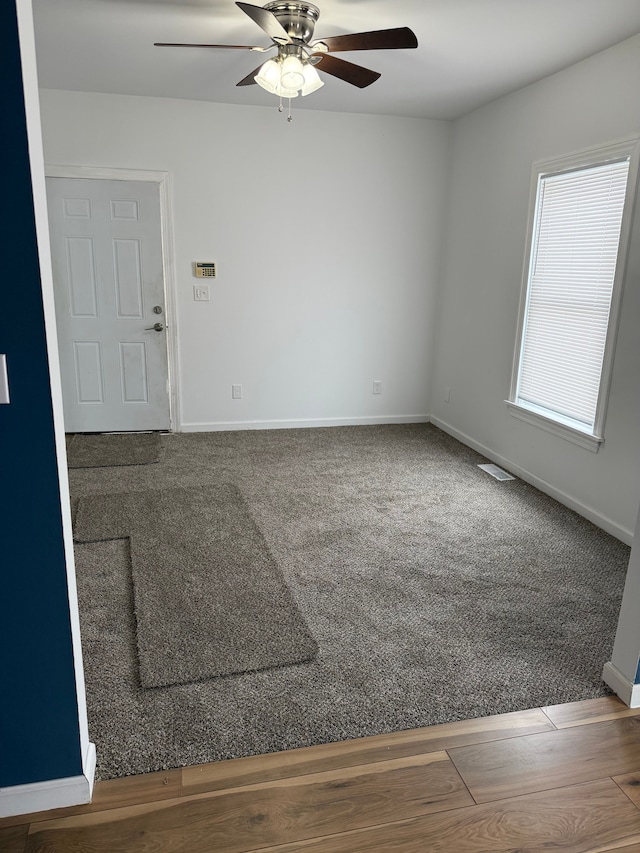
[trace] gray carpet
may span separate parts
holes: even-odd
[[[139,493],[97,495],[80,498],[73,535],[77,542],[128,538],[133,587],[140,683],[146,689],[304,662],[314,658],[318,649],[237,487],[225,484],[191,489],[177,488]]]
[[[162,459],[157,466],[113,468],[70,471],[72,496],[234,484],[239,488],[318,645],[318,657],[309,663],[151,690],[141,689],[138,682],[133,601],[127,543],[121,540],[77,546],[77,567],[91,737],[97,744],[99,777],[103,778],[277,750],[600,696],[608,692],[600,677],[611,652],[630,549],[520,480],[498,482],[475,466],[486,460],[429,424],[297,430],[164,435]]]
[[[79,434],[67,434],[67,459],[69,468],[86,468],[143,465],[159,462],[161,446],[159,433],[95,434]]]

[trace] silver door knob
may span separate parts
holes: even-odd
[[[156,322],[152,327],[148,327],[144,330],[153,330],[157,332],[160,332],[164,330],[164,324],[160,322]]]

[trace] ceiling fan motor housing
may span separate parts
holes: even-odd
[[[291,39],[295,39],[307,44],[313,36],[314,28],[320,13],[319,9],[312,4],[299,2],[282,2],[275,0],[266,4],[263,8],[273,14]]]

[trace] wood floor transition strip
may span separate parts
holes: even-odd
[[[209,791],[318,772],[449,749],[458,746],[486,742],[529,734],[554,730],[554,726],[540,709],[535,709],[445,724],[336,743],[326,744],[284,752],[188,767],[183,770],[184,794]]]
[[[629,708],[615,695],[588,700],[544,707],[543,711],[557,728],[563,728],[606,721],[628,716],[634,716],[638,715],[638,709]]]

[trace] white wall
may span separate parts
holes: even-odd
[[[434,319],[443,232],[443,215],[448,169],[450,124],[438,121],[295,111],[291,125],[273,108],[239,107],[173,100],[52,91],[41,92],[46,163],[169,171],[172,187],[179,352],[180,425],[185,430],[315,423],[426,418],[429,412],[429,379],[433,357]],[[216,261],[219,276],[211,284],[211,303],[193,302],[191,265],[194,260]],[[231,400],[231,383],[243,384],[244,399]],[[383,381],[383,395],[372,396],[372,380]]]
[[[273,108],[248,108],[164,99],[42,91],[45,158],[48,164],[105,166],[169,171],[172,183],[179,348],[180,424],[184,430],[424,418],[431,414],[436,422],[630,542],[640,496],[640,395],[638,389],[640,305],[640,224],[635,229],[603,446],[596,455],[510,416],[503,402],[509,389],[523,262],[532,162],[601,144],[640,130],[640,37],[636,37],[525,89],[505,97],[453,123],[409,119],[297,111],[291,125]],[[210,303],[193,302],[191,261],[212,259],[219,265]],[[231,401],[230,384],[243,384],[244,400]],[[385,383],[381,397],[370,394],[374,378]],[[446,245],[440,282],[441,245]]]
[[[603,679],[630,707],[640,707],[640,621],[638,617],[640,598],[640,512],[636,523],[634,543],[631,554],[611,661],[604,665]]]
[[[637,216],[623,304],[604,442],[597,455],[510,416],[503,401],[509,393],[523,267],[532,162],[605,143],[640,131],[640,37],[635,37],[549,78],[496,101],[456,121],[453,129],[452,180],[438,329],[437,356],[432,385],[431,411],[434,421],[557,496],[630,543],[640,496],[640,218]],[[450,402],[445,402],[445,388],[450,387]]]

